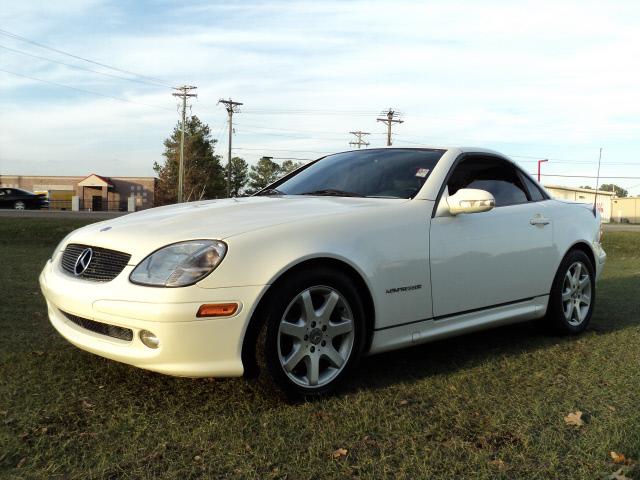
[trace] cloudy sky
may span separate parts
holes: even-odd
[[[68,0],[23,1],[4,3],[0,13],[0,174],[86,174],[93,172],[109,176],[151,175],[153,162],[162,159],[163,143],[179,118],[169,87],[186,83],[199,87],[191,111],[209,124],[222,154],[227,150],[226,111],[216,103],[221,96],[243,102],[234,137],[235,153],[253,162],[262,155],[308,159],[349,148],[350,130],[370,131],[370,146],[383,146],[385,127],[376,121],[377,114],[391,106],[401,112],[405,123],[394,128],[394,146],[469,145],[493,148],[510,155],[533,173],[538,158],[550,158],[542,173],[595,176],[599,146],[604,148],[601,175],[605,182],[615,182],[640,195],[640,1],[538,1],[403,1],[223,2]],[[134,77],[43,48],[39,44],[144,76]],[[595,183],[595,179],[572,177],[545,177],[543,182],[575,185]],[[100,75],[49,60],[108,74]]]

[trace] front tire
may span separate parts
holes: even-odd
[[[14,209],[17,210],[24,210],[26,209],[26,205],[25,202],[21,201],[16,201],[14,204]]]
[[[564,258],[554,279],[546,318],[547,324],[554,332],[562,334],[578,334],[585,330],[591,318],[595,305],[596,293],[594,268],[590,259],[585,253],[579,250],[572,250]]]
[[[276,286],[267,309],[267,316],[262,333],[258,339],[258,359],[266,364],[268,376],[273,384],[290,397],[315,397],[328,394],[340,386],[349,375],[361,355],[365,336],[364,308],[352,281],[345,275],[337,271],[322,268],[311,271],[298,271],[286,278]]]

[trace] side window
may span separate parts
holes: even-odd
[[[456,168],[448,183],[449,195],[453,194],[462,188],[472,188],[486,190],[494,196],[497,207],[523,203],[528,201],[526,190],[514,167],[508,163],[496,158],[475,156],[463,160]]]
[[[0,189],[0,196],[4,196],[6,193],[7,192],[3,189]]]
[[[526,175],[521,175],[525,183],[530,195],[532,201],[536,202],[541,201],[545,199],[545,197],[538,186]]]

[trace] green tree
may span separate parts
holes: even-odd
[[[303,162],[295,162],[291,160],[285,160],[280,167],[281,172],[281,176],[287,175],[289,173],[297,169],[303,165]]]
[[[210,128],[195,116],[191,116],[186,123],[184,153],[184,200],[190,201],[213,198],[221,198],[226,196],[225,172],[220,162],[220,156],[214,153],[217,140],[211,138]],[[163,165],[155,162],[153,168],[159,178],[155,198],[158,206],[177,202],[177,191],[180,145],[180,122],[178,122],[170,137],[164,141],[165,150],[163,154],[165,158]]]
[[[600,188],[601,190],[606,191],[614,192],[617,197],[627,197],[629,192],[625,189],[617,185],[613,184],[602,184]]]
[[[254,193],[264,188],[278,179],[281,175],[281,166],[272,160],[272,157],[262,157],[257,163],[256,165],[250,167],[249,180],[249,186],[248,193]]]
[[[231,196],[234,197],[240,196],[248,181],[248,165],[246,161],[239,157],[234,157],[231,159],[230,172]]]

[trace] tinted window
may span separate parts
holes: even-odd
[[[540,201],[545,199],[545,197],[538,186],[526,175],[522,175],[523,178],[530,195],[532,201]]]
[[[331,155],[319,160],[287,180],[276,183],[272,186],[284,194],[297,195],[326,190],[350,192],[363,196],[409,198],[414,196],[420,189],[443,154],[445,150],[411,149],[369,149],[358,151],[348,152]]]
[[[488,191],[494,196],[497,207],[528,202],[526,191],[514,167],[507,162],[489,157],[472,157],[462,161],[456,168],[448,183],[449,195],[453,194],[462,188],[473,188]]]

